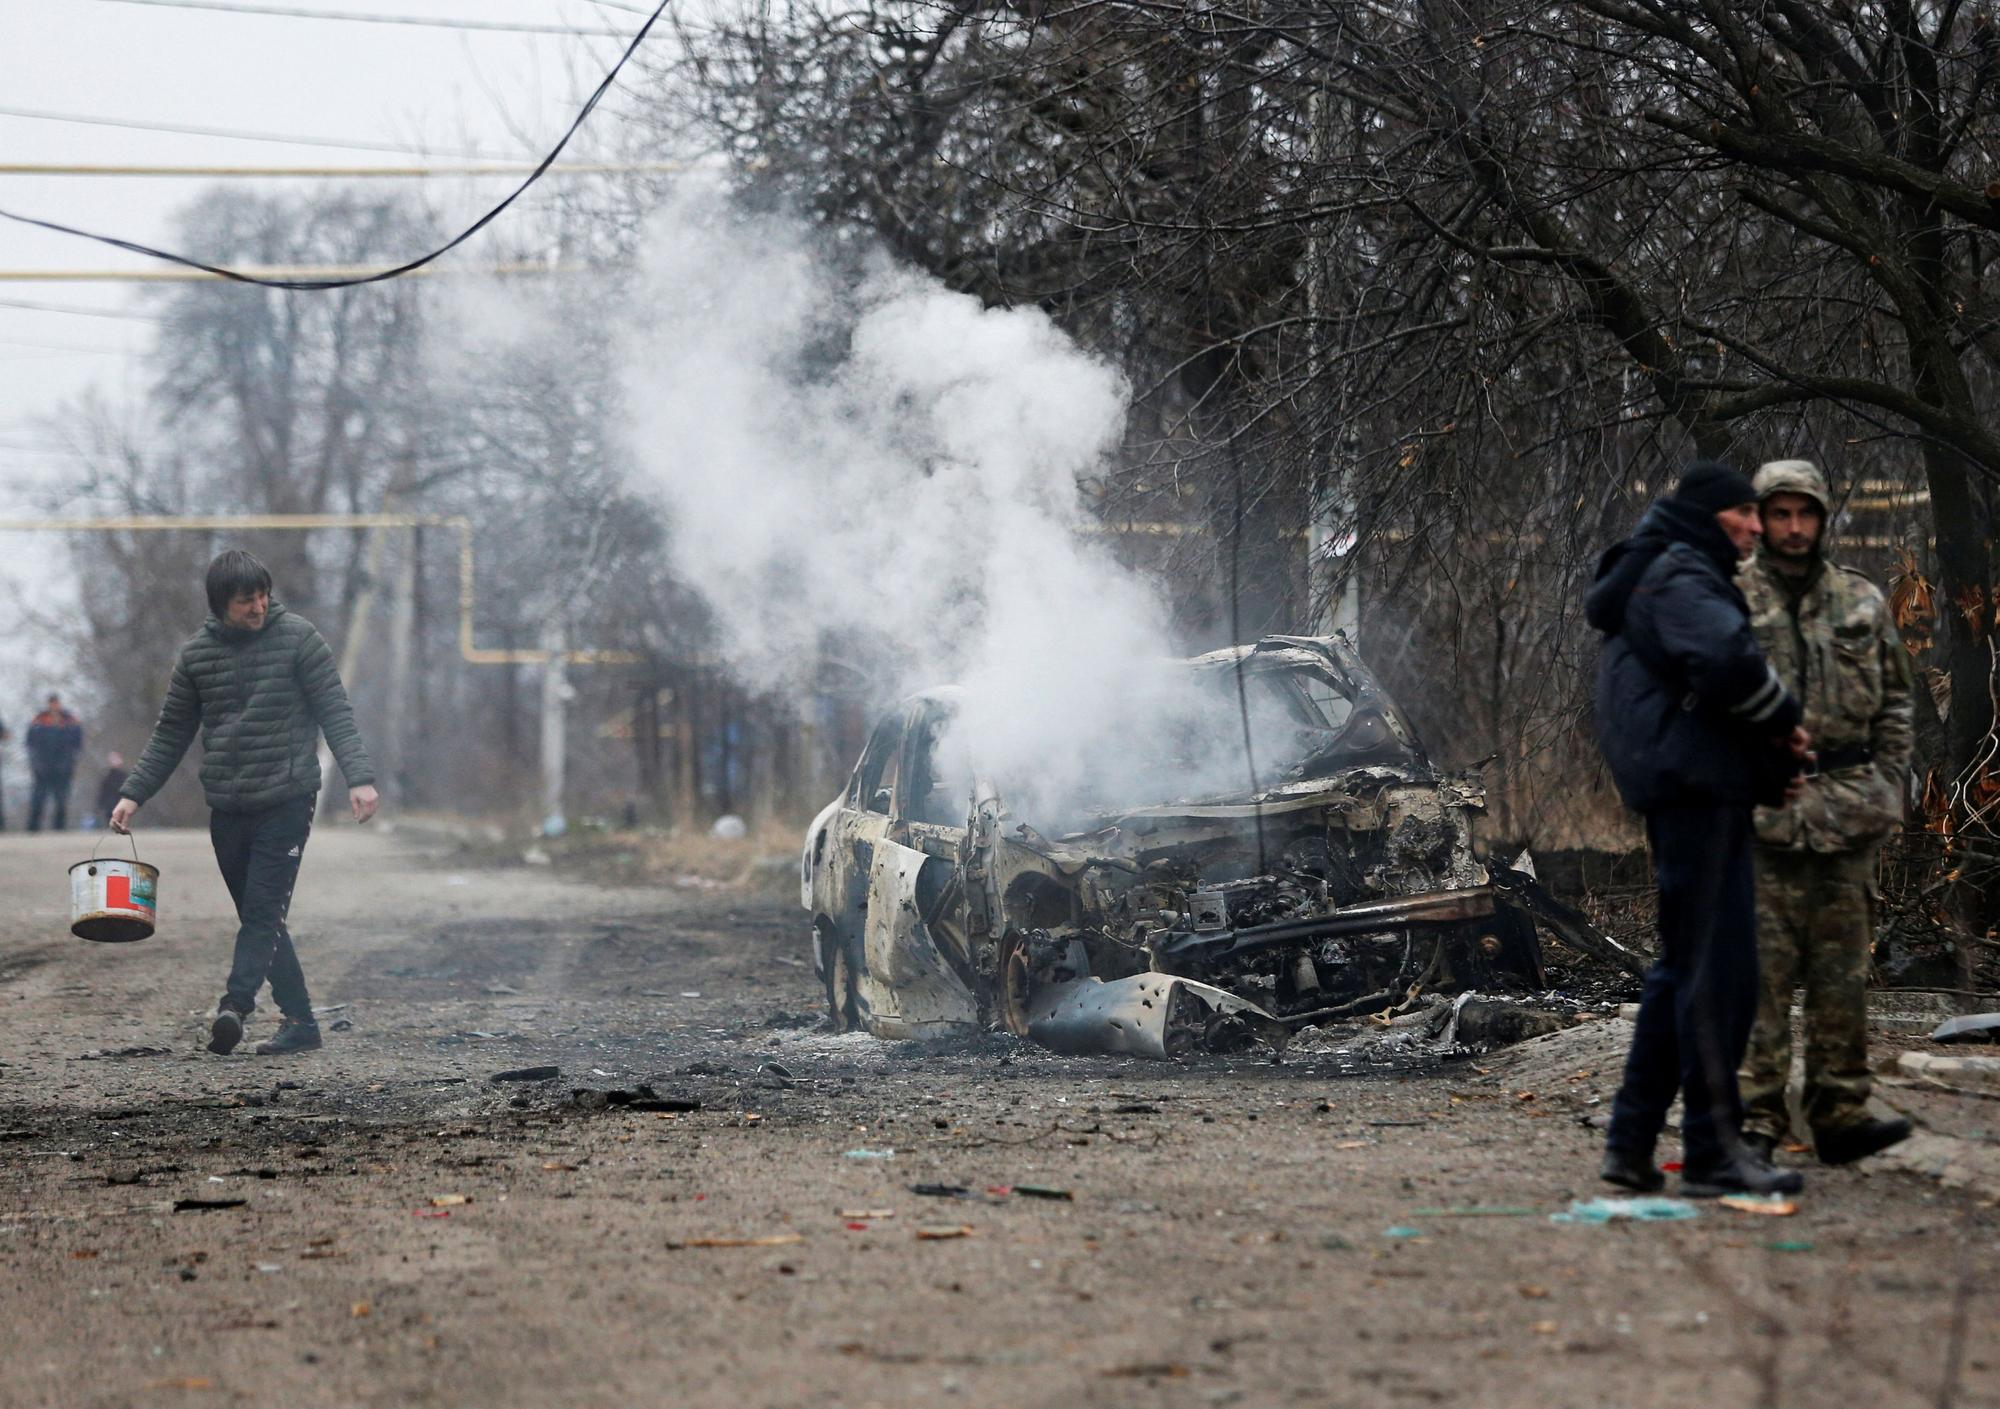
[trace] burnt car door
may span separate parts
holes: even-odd
[[[842,795],[815,821],[805,848],[804,900],[813,917],[813,958],[836,1030],[845,1031],[865,1027],[860,981],[875,849],[886,835],[903,739],[901,710],[882,718],[869,739]]]
[[[846,880],[845,913],[859,920],[845,932],[842,960],[852,974],[852,1002],[856,1023],[881,1038],[902,1038],[978,1029],[983,1015],[965,957],[958,858],[963,843],[965,798],[953,805],[956,770],[944,768],[939,746],[948,731],[952,710],[948,701],[924,695],[883,721],[856,771],[852,819],[827,844],[842,846]]]

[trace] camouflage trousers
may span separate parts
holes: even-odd
[[[1745,1129],[1783,1140],[1790,1125],[1785,1096],[1792,1055],[1791,1007],[1795,988],[1803,988],[1804,1060],[1803,1118],[1815,1133],[1863,1120],[1871,1083],[1867,1057],[1865,989],[1872,941],[1875,847],[1835,855],[1756,848],[1757,941],[1760,973],[1759,1009],[1740,1077]]]

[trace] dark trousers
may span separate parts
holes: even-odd
[[[254,1010],[257,994],[268,978],[274,1003],[286,1017],[311,1020],[311,1001],[286,922],[303,850],[311,829],[316,799],[308,796],[255,812],[211,812],[210,832],[218,865],[240,917],[232,967],[222,1004],[246,1016]]]
[[[45,804],[53,804],[53,829],[59,831],[67,829],[67,803],[73,780],[73,774],[46,774],[35,772],[32,776],[31,797],[27,827],[30,832],[41,830]]]
[[[1756,1012],[1758,989],[1751,809],[1746,805],[1699,804],[1662,808],[1646,817],[1658,883],[1660,956],[1645,978],[1633,1040],[1612,1112],[1608,1145],[1634,1155],[1650,1154],[1677,1090],[1683,1099],[1683,1159],[1690,1168],[1709,1168],[1737,1150],[1742,1114],[1736,1078]]]

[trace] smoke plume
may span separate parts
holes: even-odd
[[[1223,713],[1159,665],[1174,652],[1161,595],[1111,558],[1080,498],[1079,479],[1102,469],[1124,426],[1128,390],[1117,370],[1081,350],[1039,310],[997,310],[881,258],[837,264],[820,237],[792,219],[746,213],[705,189],[682,196],[651,228],[625,366],[634,453],[667,510],[678,573],[706,594],[734,670],[749,685],[784,690],[810,678],[823,640],[859,638],[887,646],[897,678],[882,681],[882,697],[950,681],[968,687],[952,750],[1004,783],[1020,816],[1048,815],[1102,798],[1130,801],[1246,783],[1234,696]],[[1157,776],[1171,758],[1182,765],[1171,785]]]

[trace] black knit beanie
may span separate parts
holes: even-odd
[[[1718,461],[1697,460],[1690,463],[1680,477],[1671,498],[1678,502],[1712,513],[1755,502],[1758,496],[1752,481],[1736,470]]]

